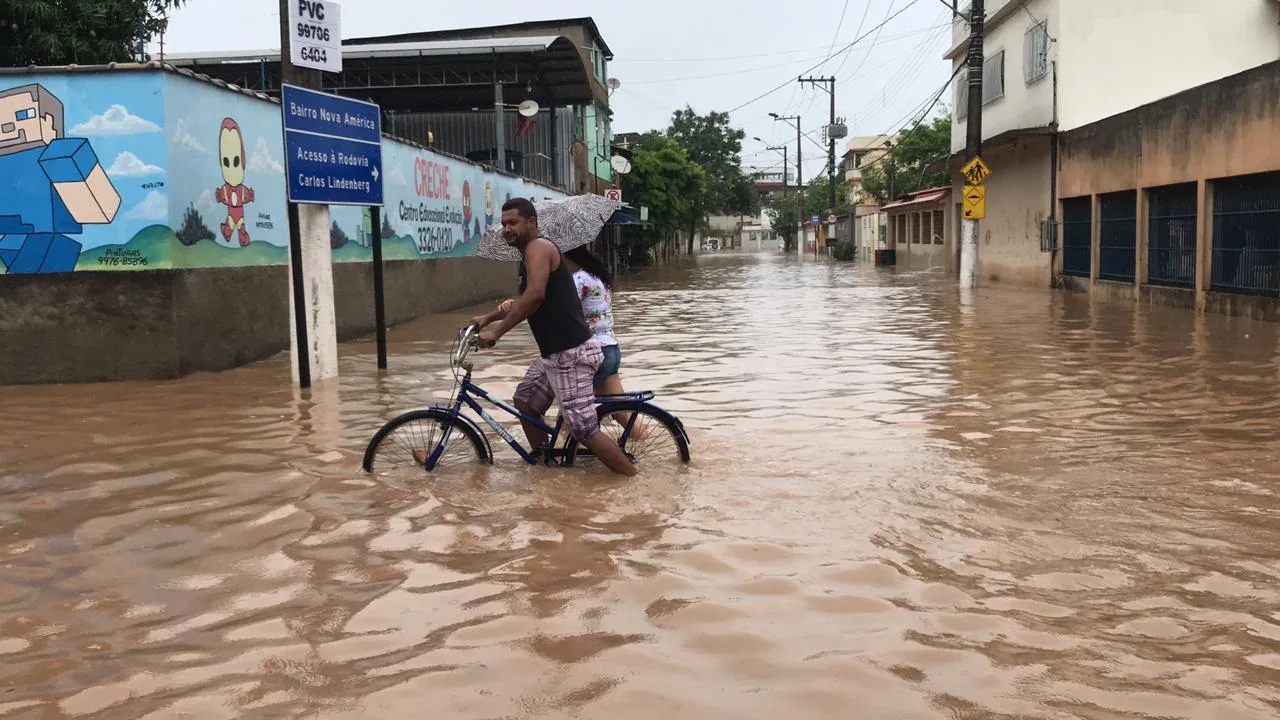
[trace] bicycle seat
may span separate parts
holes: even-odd
[[[631,401],[645,402],[652,399],[657,395],[652,391],[641,391],[637,392],[628,392],[616,394],[599,394],[595,396],[597,403],[606,402]]]

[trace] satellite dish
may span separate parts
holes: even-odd
[[[606,84],[610,90],[617,90],[621,85],[620,81],[616,78],[607,78]]]
[[[610,163],[613,169],[620,174],[626,175],[632,170],[632,164],[625,156],[619,155],[615,155],[611,158]]]
[[[532,117],[538,114],[540,107],[536,101],[532,100],[527,100],[520,103],[518,107],[519,114],[523,117]]]

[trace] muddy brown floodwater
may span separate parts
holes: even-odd
[[[1280,711],[1280,333],[1274,324],[991,288],[963,308],[946,278],[760,256],[716,256],[628,281],[616,300],[627,387],[657,390],[659,403],[683,417],[693,437],[694,464],[618,482],[579,470],[524,469],[504,446],[493,469],[370,478],[357,467],[364,443],[385,418],[451,393],[445,354],[466,311],[393,329],[391,371],[379,378],[369,342],[342,346],[342,378],[303,399],[290,388],[288,358],[173,382],[0,389],[0,716],[24,718],[1034,718],[1275,718]],[[477,360],[478,381],[508,397],[533,349],[525,329]]]

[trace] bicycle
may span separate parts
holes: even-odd
[[[471,324],[459,330],[457,340],[450,356],[450,366],[455,378],[454,394],[447,406],[436,405],[406,412],[384,424],[372,437],[365,451],[362,466],[365,472],[373,472],[375,467],[385,467],[390,463],[377,461],[383,453],[406,461],[394,467],[424,467],[429,473],[441,466],[451,439],[462,438],[461,457],[469,462],[472,458],[481,463],[492,464],[494,455],[487,435],[475,421],[461,412],[464,405],[472,410],[528,464],[571,467],[578,461],[592,458],[591,450],[580,446],[566,430],[563,443],[556,447],[565,423],[562,416],[551,426],[494,397],[472,382],[473,365],[468,360],[470,352],[476,349],[478,326]],[[647,440],[673,440],[677,457],[682,464],[690,463],[690,439],[681,420],[652,402],[656,395],[652,390],[611,395],[597,395],[595,400],[602,431],[611,433],[615,425],[621,430],[615,439],[632,462],[638,464],[653,452],[640,444]],[[547,434],[547,441],[535,448],[527,448],[485,410],[477,399],[485,401],[516,419],[532,424]],[[413,439],[421,441],[410,444],[401,441],[401,430],[418,430],[424,425],[432,440],[419,431]],[[654,422],[654,431],[635,432],[647,428],[636,424],[642,420]]]

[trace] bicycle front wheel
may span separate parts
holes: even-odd
[[[389,421],[375,433],[366,450],[362,468],[367,472],[413,467],[425,469],[425,461],[439,443],[446,429],[450,429],[449,437],[433,470],[476,462],[491,463],[492,457],[487,442],[470,424],[460,421],[449,412],[437,409],[426,409],[407,412]]]
[[[623,401],[603,404],[598,407],[602,433],[619,444],[625,453],[637,467],[660,467],[666,464],[688,464],[691,458],[686,434],[679,422],[667,412],[645,402]],[[581,464],[585,462],[597,462],[590,451],[580,445],[570,436],[566,444],[566,465]],[[623,435],[629,425],[630,431]]]

